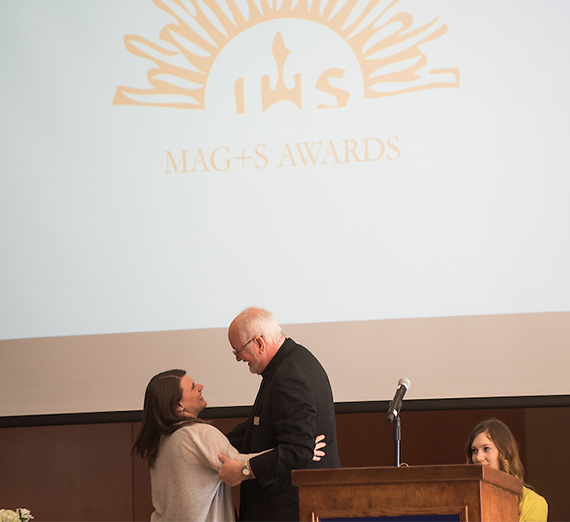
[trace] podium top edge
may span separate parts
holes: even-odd
[[[398,483],[460,482],[469,481],[490,483],[495,486],[510,490],[518,495],[522,494],[523,485],[521,480],[504,472],[493,469],[488,466],[472,464],[454,464],[450,465],[402,466],[321,469],[292,470],[292,482],[296,487],[326,485],[356,485]]]

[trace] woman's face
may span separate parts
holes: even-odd
[[[471,457],[472,463],[487,465],[495,469],[500,470],[499,450],[493,441],[492,441],[487,432],[483,432],[475,437],[471,446]]]
[[[197,417],[200,412],[208,405],[202,395],[203,385],[197,384],[186,374],[180,379],[180,386],[182,390],[182,398],[179,407],[179,411],[185,416]]]

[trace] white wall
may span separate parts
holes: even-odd
[[[5,414],[135,408],[130,391],[166,365],[182,365],[178,350],[165,360],[127,349],[117,368],[106,340],[144,332],[216,332],[198,352],[214,354],[229,322],[243,308],[257,304],[271,309],[282,324],[300,325],[351,324],[349,337],[361,336],[361,345],[349,348],[337,339],[309,343],[330,364],[339,400],[387,399],[400,376],[417,376],[429,368],[433,383],[417,391],[419,397],[569,393],[564,380],[551,382],[565,361],[570,291],[568,225],[570,107],[566,2],[454,2],[442,0],[358,3],[354,9],[333,9],[330,2],[295,3],[269,2],[264,10],[245,11],[243,2],[210,2],[197,13],[139,1],[24,1],[1,6],[0,159],[0,289],[0,377]],[[458,380],[456,388],[430,367],[447,367],[454,376],[463,374],[479,353],[456,352],[457,334],[436,330],[437,346],[428,341],[403,348],[404,359],[417,366],[400,367],[390,344],[404,345],[405,328],[388,344],[378,343],[366,325],[414,324],[423,318],[450,327],[439,319],[539,315],[563,319],[553,341],[541,327],[525,340],[524,356],[520,358],[520,324],[501,339],[474,348],[490,359],[476,363],[477,386]],[[503,389],[482,376],[498,363],[518,362]],[[250,403],[257,382],[252,377],[243,394],[215,394],[214,404]],[[358,376],[382,365],[387,388],[367,387]],[[27,389],[15,376],[35,360],[42,364],[33,386]],[[226,367],[214,357],[200,361],[213,389],[226,387],[210,368]],[[83,379],[69,376],[96,361],[98,381],[85,391]],[[132,382],[124,381],[123,368],[152,360]],[[54,381],[62,388],[56,396],[78,396],[78,401],[49,400]],[[348,365],[355,372],[344,384],[341,375]],[[486,336],[484,327],[463,336]],[[434,359],[426,367],[425,347]]]

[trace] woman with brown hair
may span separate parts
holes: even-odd
[[[236,521],[231,487],[223,483],[219,477],[218,472],[222,466],[219,453],[243,463],[243,475],[251,475],[248,459],[260,454],[240,454],[217,428],[201,420],[197,417],[208,404],[202,395],[203,385],[197,383],[183,370],[170,370],[155,375],[146,387],[141,428],[132,449],[133,454],[138,454],[146,461],[150,469],[152,501],[155,510],[151,515],[151,522],[170,521],[193,521],[226,522]],[[320,435],[315,441],[313,460],[319,460],[325,454],[321,449],[326,445]]]
[[[546,522],[548,514],[548,505],[545,499],[532,490],[524,481],[524,469],[520,457],[517,443],[508,426],[498,419],[492,418],[478,424],[472,431],[465,448],[468,463],[487,465],[517,477],[523,481],[523,493],[519,503],[519,522]]]
[[[222,453],[242,462],[246,467],[249,456],[240,454],[217,428],[199,419],[198,414],[208,405],[202,394],[203,386],[194,382],[183,370],[169,370],[154,376],[148,384],[145,395],[142,425],[132,451],[145,459],[150,469],[151,479],[152,502],[155,510],[151,516],[151,521],[235,521],[235,512],[231,488],[222,483],[217,473],[222,465],[217,454]]]

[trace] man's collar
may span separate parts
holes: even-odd
[[[264,379],[272,376],[275,372],[281,363],[286,357],[295,347],[295,343],[291,338],[286,338],[285,340],[261,374]]]

